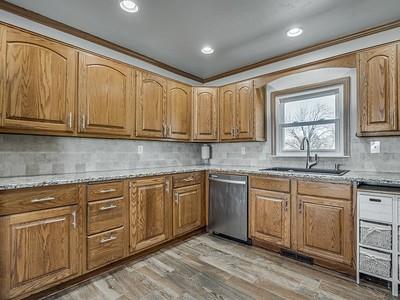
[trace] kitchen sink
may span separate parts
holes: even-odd
[[[310,169],[302,168],[282,167],[272,167],[274,168],[270,168],[260,169],[260,171],[275,171],[280,172],[301,173],[307,173],[323,175],[323,174],[328,175],[342,176],[343,175],[350,171],[348,170],[327,169],[322,169],[314,168]]]

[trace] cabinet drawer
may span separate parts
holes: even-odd
[[[197,184],[201,184],[203,180],[203,173],[198,172],[196,173],[189,173],[173,175],[173,186],[174,188],[179,187],[192,185]]]
[[[122,180],[117,182],[100,183],[98,184],[88,185],[88,201],[93,201],[107,199],[122,197],[123,195],[123,184]]]
[[[122,198],[117,198],[92,202],[88,203],[88,233],[89,235],[100,232],[123,226],[124,206],[124,198],[120,197]]]
[[[393,219],[392,214],[393,216],[393,198],[387,195],[373,194],[359,194],[359,205],[360,219],[364,219],[383,222],[391,223]]]
[[[253,188],[272,191],[288,193],[290,192],[290,179],[279,178],[261,177],[252,176],[250,179],[250,184],[251,188]]]
[[[305,195],[341,199],[351,200],[352,196],[352,185],[348,184],[342,184],[322,182],[302,181],[298,181],[298,194]]]
[[[0,215],[6,215],[39,210],[75,204],[78,202],[78,185],[69,185],[67,186],[56,186],[40,188],[5,191],[0,192]]]
[[[90,270],[116,260],[122,258],[124,253],[123,248],[123,240],[124,228],[122,227],[120,228],[91,236],[88,237],[88,269]]]

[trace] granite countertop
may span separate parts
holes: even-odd
[[[400,186],[400,173],[378,172],[371,172],[351,171],[342,176],[326,175],[303,173],[294,173],[271,171],[260,171],[260,167],[217,165],[208,166],[206,165],[195,165],[193,166],[159,167],[142,168],[127,170],[88,172],[82,173],[51,175],[28,176],[16,177],[6,177],[0,178],[0,190],[9,190],[23,188],[68,184],[127,179],[141,177],[181,173],[207,170],[213,172],[244,173],[250,175],[266,175],[304,179],[315,181],[336,182],[344,183],[349,182],[361,183],[373,185]]]

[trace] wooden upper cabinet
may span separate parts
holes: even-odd
[[[353,234],[352,201],[348,200],[320,197],[316,197],[299,195],[297,198],[297,205],[298,209],[297,216],[297,250],[307,255],[324,259],[330,262],[335,262],[348,265],[352,264],[352,242]]]
[[[79,114],[80,118],[79,123],[79,132],[84,133],[104,135],[129,136],[132,134],[133,106],[133,96],[134,80],[132,74],[133,70],[130,66],[93,55],[81,52],[79,56]]]
[[[253,138],[254,122],[254,92],[253,81],[248,81],[237,84],[236,99],[236,105],[237,127],[237,138],[242,139],[249,139]]]
[[[172,139],[176,139],[189,140],[191,133],[191,118],[192,96],[192,90],[190,86],[189,86],[172,81],[168,81],[167,86],[167,131],[167,137]]]
[[[174,189],[173,217],[173,233],[174,237],[190,232],[199,227],[203,224],[202,219],[202,212],[203,204],[202,191],[201,184],[186,186]]]
[[[79,257],[79,243],[78,226],[76,218],[76,206],[65,207],[13,215],[1,218],[0,222],[3,246],[11,247],[3,253],[1,259],[7,260],[5,272],[10,275],[6,279],[5,286],[1,286],[0,299],[6,299],[28,294],[67,278],[78,273],[80,264]]]
[[[216,88],[209,88],[204,87],[200,88],[193,88],[193,111],[192,115],[193,123],[193,140],[200,141],[216,141],[218,138],[218,93]]]
[[[68,133],[74,131],[74,125],[76,94],[76,70],[77,52],[73,49],[48,39],[3,26],[0,26],[0,94],[2,105],[2,126],[10,129],[45,132],[47,131]]]
[[[221,140],[231,140],[236,138],[237,130],[236,121],[236,86],[234,83],[233,85],[225,86],[220,89],[220,103],[219,101],[220,109],[220,136]]]
[[[226,86],[220,88],[220,134],[221,140],[265,140],[264,123],[265,125],[265,93],[259,92],[257,96],[255,94],[254,83],[253,79],[248,81],[242,82]],[[254,113],[258,110],[257,114]]]
[[[150,73],[137,71],[137,86],[136,109],[136,137],[161,138],[165,137],[167,132],[165,112],[166,110],[167,82],[164,78]]]
[[[288,248],[290,247],[290,194],[256,189],[251,189],[250,194],[250,234],[252,238],[275,245]]]
[[[364,51],[359,54],[359,120],[360,124],[359,129],[361,135],[371,133],[394,131],[399,130],[398,119],[399,118],[398,111],[398,57],[397,55],[398,47],[395,43],[390,45],[384,46]]]
[[[165,177],[156,177],[152,178],[148,178],[135,180],[130,183],[130,210],[129,214],[130,218],[130,252],[136,252],[142,249],[148,248],[169,239],[171,235],[171,219],[172,213],[170,191],[170,180]]]

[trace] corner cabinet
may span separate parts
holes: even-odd
[[[16,131],[43,133],[61,133],[65,135],[72,134],[75,130],[75,114],[77,67],[77,51],[72,48],[38,36],[3,26],[0,26],[0,84],[1,124],[4,128]]]
[[[359,121],[358,136],[400,135],[399,120],[399,83],[400,79],[399,70],[399,65],[400,61],[399,56],[398,44],[391,44],[360,52],[358,55],[359,87],[359,100],[358,104],[359,108]]]
[[[81,52],[79,56],[79,132],[87,134],[118,136],[130,137],[132,134],[134,82],[133,70],[130,66],[93,55]]]
[[[254,81],[252,80],[226,86],[220,88],[220,102],[219,106],[220,126],[220,139],[223,141],[232,141],[236,140],[245,141],[249,141],[256,140],[261,141],[265,140],[265,104],[264,93],[255,94]],[[261,113],[255,114],[256,111]]]
[[[218,141],[218,118],[219,120],[218,111],[218,89],[216,88],[197,87],[193,89],[193,111],[192,116],[193,126],[193,132],[192,137],[194,141]]]
[[[129,213],[130,217],[130,252],[133,253],[141,250],[146,249],[161,243],[171,238],[171,202],[170,177],[161,177],[147,178],[135,180],[130,182],[130,209]]]

